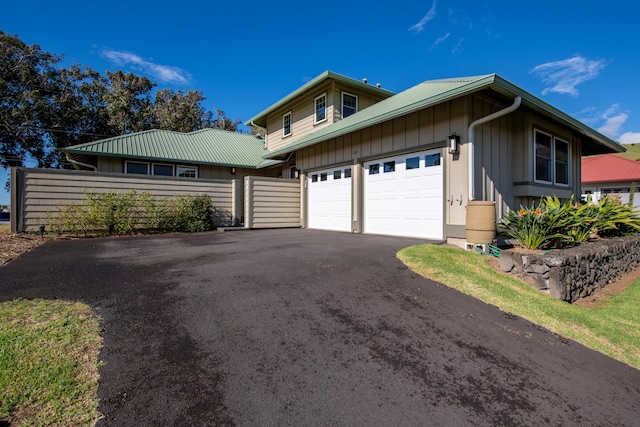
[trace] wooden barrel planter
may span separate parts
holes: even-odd
[[[479,243],[487,243],[491,244],[496,234],[496,223],[495,202],[491,201],[469,201],[466,207],[466,224],[465,228],[466,234],[466,240],[468,244]]]

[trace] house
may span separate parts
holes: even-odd
[[[464,241],[469,217],[476,215],[475,206],[484,202],[498,216],[548,194],[564,199],[581,192],[581,156],[620,152],[625,151],[621,145],[495,74],[426,81],[395,95],[381,87],[327,71],[257,114],[244,124],[263,128],[265,139],[252,142],[262,147],[262,160],[274,162],[265,164],[255,159],[251,171],[280,167],[278,176],[300,178],[301,222],[302,227],[351,232],[407,236],[441,240]],[[98,170],[151,172],[157,147],[131,155],[125,146],[111,146],[104,140],[65,149],[79,163],[78,155],[91,155]],[[185,158],[173,160],[178,152],[170,152],[161,161],[173,165],[175,174]],[[211,154],[201,151],[197,160],[202,166]],[[140,139],[138,134],[110,139],[135,140]],[[233,168],[233,158],[215,164]]]
[[[262,158],[267,153],[263,141],[251,135],[215,129],[204,129],[193,132],[184,133],[160,130],[153,130],[119,136],[78,145],[63,149],[67,159],[79,169],[130,174],[170,177],[216,179],[238,179],[253,175],[277,177],[281,174],[281,161]]]
[[[640,207],[640,190],[637,185],[640,184],[640,162],[618,156],[614,154],[606,154],[597,156],[587,157],[582,159],[582,196],[584,200],[589,196],[596,200],[598,200],[608,194],[615,194],[620,196],[621,202],[626,203],[631,201],[634,206]]]

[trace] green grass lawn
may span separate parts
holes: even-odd
[[[620,156],[633,160],[640,160],[640,144],[625,144],[624,147],[628,150],[624,153],[619,154]]]
[[[98,374],[98,355],[101,344],[97,319],[86,305],[56,300],[15,300],[0,303],[0,420],[13,426],[33,426],[54,425],[67,426],[94,425],[99,418],[97,394]]]
[[[397,254],[399,259],[414,271],[423,276],[444,284],[505,311],[522,317],[564,337],[572,339],[586,346],[625,363],[640,370],[640,280],[594,309],[589,310],[557,300],[523,283],[508,275],[497,272],[488,264],[485,256],[472,252],[432,245],[419,245],[404,249]]]
[[[10,231],[10,224],[0,224],[0,231]]]

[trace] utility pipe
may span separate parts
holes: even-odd
[[[521,104],[521,96],[516,96],[512,105],[489,115],[476,120],[471,123],[468,128],[468,147],[467,151],[468,159],[468,171],[469,201],[475,200],[474,175],[474,143],[475,127],[515,111]]]
[[[89,164],[77,161],[71,158],[69,154],[65,152],[65,156],[67,160],[71,163],[75,165],[80,166],[86,167],[92,169],[94,172],[97,171],[97,167]]]

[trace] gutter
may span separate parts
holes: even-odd
[[[70,157],[69,153],[65,153],[65,156],[68,161],[73,164],[77,166],[80,166],[92,169],[94,172],[97,171],[97,167],[86,163],[80,162],[75,160]]]
[[[259,129],[264,131],[264,149],[267,149],[268,144],[267,143],[267,135],[268,137],[267,129],[258,125],[252,120],[251,122],[250,120],[250,125],[255,127]]]
[[[468,128],[468,177],[469,195],[468,200],[471,201],[475,200],[474,175],[474,143],[473,143],[475,132],[475,127],[515,111],[521,104],[521,96],[516,96],[512,105],[489,115],[476,120],[471,123]]]

